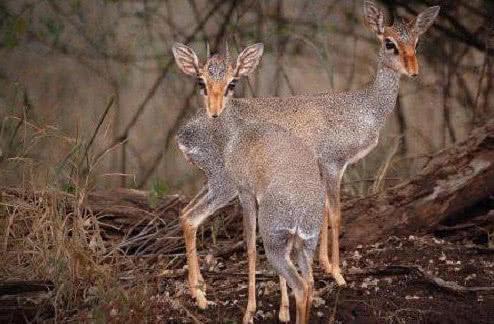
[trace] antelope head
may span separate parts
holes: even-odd
[[[383,47],[383,61],[385,65],[399,73],[412,77],[416,77],[419,72],[419,68],[416,53],[417,44],[420,36],[426,32],[433,23],[439,12],[440,6],[435,6],[427,8],[412,20],[407,20],[399,18],[395,19],[393,25],[389,26],[385,26],[384,12],[376,6],[373,1],[366,0],[364,4],[364,13],[366,22],[370,29],[375,32]]]
[[[235,86],[241,76],[247,76],[255,70],[263,53],[263,44],[258,43],[247,47],[239,54],[234,65],[231,59],[227,44],[221,53],[210,55],[208,48],[207,60],[204,64],[200,64],[197,55],[190,47],[176,42],[173,47],[173,52],[177,65],[185,74],[196,77],[198,86],[207,110],[208,116],[215,118],[219,116],[224,109],[226,104],[233,94]]]

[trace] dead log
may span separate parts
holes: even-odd
[[[3,323],[39,322],[53,317],[54,313],[54,307],[50,300],[52,291],[54,287],[53,283],[48,281],[4,281],[0,283],[0,322]]]
[[[398,236],[429,233],[434,230],[443,222],[465,214],[468,210],[483,201],[490,199],[494,192],[494,121],[485,126],[474,130],[466,141],[437,153],[417,176],[406,182],[377,195],[345,202],[342,214],[343,224],[342,247],[351,248],[359,244],[367,244],[381,240],[391,235]]]
[[[82,207],[97,219],[100,227],[103,231],[103,239],[114,241],[113,245],[127,254],[140,255],[162,253],[169,253],[177,247],[177,237],[181,236],[180,229],[178,222],[180,212],[186,204],[184,197],[179,195],[170,195],[162,197],[152,197],[148,192],[128,189],[119,189],[112,191],[98,191],[89,194]]]

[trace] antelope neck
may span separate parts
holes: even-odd
[[[374,101],[371,107],[373,107],[373,113],[380,126],[382,126],[392,111],[394,110],[399,90],[399,85],[401,74],[388,66],[384,62],[384,50],[382,47],[379,53],[378,64],[375,78],[369,88],[369,96]]]

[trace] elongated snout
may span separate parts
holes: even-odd
[[[223,94],[217,95],[219,94],[210,94],[208,97],[207,104],[207,108],[208,116],[212,118],[215,118],[219,116],[222,112],[224,108],[224,98]]]
[[[406,73],[409,77],[414,77],[418,76],[419,70],[418,62],[414,48],[407,48],[402,55],[403,63]]]
[[[410,77],[414,77],[418,76],[419,70],[418,63],[417,59],[415,55],[408,57],[408,61],[407,72]]]

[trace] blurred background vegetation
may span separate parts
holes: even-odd
[[[194,83],[178,71],[172,58],[171,47],[176,40],[190,45],[204,58],[206,40],[216,49],[227,40],[235,54],[244,46],[257,42],[265,43],[265,53],[258,71],[238,87],[236,96],[284,96],[359,88],[372,79],[375,70],[378,42],[363,23],[362,0],[343,1],[327,0],[301,1],[205,0],[8,0],[0,2],[0,185],[59,189],[71,192],[84,185],[86,189],[107,189],[117,187],[151,189],[154,195],[179,192],[192,195],[204,181],[201,172],[188,164],[176,146],[174,135],[179,125],[201,106]],[[435,152],[465,138],[472,129],[493,116],[494,50],[494,1],[470,0],[448,0],[390,1],[378,3],[389,12],[388,23],[395,14],[410,17],[430,5],[441,5],[440,18],[420,41],[419,50],[420,74],[416,80],[403,79],[395,113],[389,121],[377,149],[347,172],[344,183],[346,194],[360,196],[375,192],[413,176]]]

